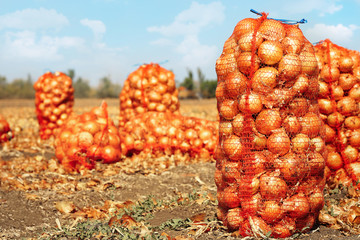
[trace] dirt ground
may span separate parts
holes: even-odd
[[[155,162],[149,163],[153,159],[142,159],[137,162],[133,160],[126,160],[122,163],[112,165],[102,166],[91,171],[69,174],[63,171],[56,161],[51,140],[40,140],[38,133],[38,127],[34,110],[34,102],[30,100],[0,100],[0,113],[6,117],[15,132],[15,138],[7,145],[0,147],[0,239],[38,239],[46,233],[59,231],[67,226],[74,226],[80,221],[88,219],[97,219],[108,223],[112,211],[120,210],[119,204],[131,204],[135,202],[144,200],[150,196],[157,201],[170,201],[178,198],[196,192],[205,195],[208,202],[196,200],[183,204],[167,205],[167,207],[157,208],[152,211],[152,217],[146,221],[151,227],[157,227],[172,219],[184,219],[196,217],[215,219],[216,207],[216,186],[213,180],[215,165],[214,161],[203,162],[189,162],[173,159],[159,159]],[[184,115],[216,120],[216,99],[202,101],[194,100],[181,100],[181,113]],[[165,229],[164,231],[169,237],[187,236],[191,239],[236,239],[222,227],[220,223],[216,223],[216,227],[197,235],[190,232],[192,228],[176,229]],[[329,228],[323,225],[318,225],[309,233],[298,236],[298,239],[359,239],[358,235],[350,235],[340,231]],[[76,100],[74,109],[78,114],[89,110],[95,106],[100,105],[101,99],[90,100]],[[116,123],[116,117],[119,112],[117,99],[107,99],[109,107],[109,115]]]

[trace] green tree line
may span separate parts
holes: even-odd
[[[74,98],[118,98],[121,91],[121,85],[112,81],[111,78],[106,76],[100,79],[98,86],[94,87],[90,86],[89,81],[81,77],[75,77],[75,70],[69,69],[66,74],[73,80],[74,94]],[[31,99],[35,97],[35,91],[33,87],[34,81],[29,74],[26,79],[19,78],[15,79],[11,82],[7,82],[6,77],[0,75],[0,99]],[[216,80],[207,80],[201,70],[198,68],[197,73],[198,79],[196,80],[191,70],[188,70],[188,75],[180,85],[188,89],[188,90],[196,92],[199,97],[204,98],[211,98],[215,97],[215,93],[217,82]]]

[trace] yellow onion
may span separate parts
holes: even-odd
[[[258,55],[262,63],[266,64],[267,65],[273,65],[277,63],[282,59],[283,55],[283,51],[282,47],[280,43],[275,41],[263,41],[265,42],[261,43],[258,49]]]

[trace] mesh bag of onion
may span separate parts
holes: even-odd
[[[148,111],[167,112],[179,113],[179,101],[173,72],[169,71],[157,64],[151,63],[142,65],[136,70],[129,75],[125,82],[122,90],[119,96],[120,106],[119,127],[123,127],[128,120],[137,115]]]
[[[342,184],[348,186],[353,183],[358,185],[360,177],[360,161],[359,157],[360,143],[360,119],[359,115],[360,89],[360,56],[359,52],[341,47],[333,43],[328,38],[315,45],[316,56],[318,60],[320,69],[319,84],[320,88],[318,104],[321,117],[325,124],[326,162],[325,174],[329,183]]]
[[[306,232],[312,228],[324,203],[323,190],[325,182],[324,173],[325,161],[323,155],[325,144],[323,139],[324,129],[319,113],[317,100],[318,90],[318,67],[313,46],[304,36],[298,25],[285,24],[281,21],[267,18],[267,14],[262,13],[258,19],[247,18],[238,22],[232,34],[225,42],[222,53],[215,63],[218,82],[216,93],[218,112],[220,117],[219,140],[214,156],[216,160],[215,180],[217,187],[217,195],[218,203],[217,216],[230,231],[238,231],[243,236],[271,237],[281,238],[290,236],[296,232]]]
[[[40,128],[39,130],[41,139],[47,139],[54,135],[56,130],[60,127],[72,112],[72,108],[74,103],[74,95],[73,97],[74,89],[72,86],[72,79],[65,74],[61,72],[48,72],[39,77],[39,78],[34,84],[34,88],[36,92],[35,97],[36,113]]]
[[[10,141],[13,137],[14,136],[13,131],[12,132],[9,124],[5,117],[2,115],[0,115],[0,144],[6,142]]]
[[[128,156],[142,152],[151,154],[156,157],[160,157],[165,155],[188,154],[192,158],[206,159],[211,160],[217,143],[218,129],[218,122],[211,121],[192,117],[183,116],[169,112],[145,112],[127,122],[120,132],[123,153]]]
[[[100,107],[95,107],[89,112],[84,113],[80,115],[72,115],[60,129],[54,141],[55,147],[55,155],[64,168],[70,171],[79,170],[83,168],[91,169],[95,167],[96,161],[99,161],[103,163],[113,163],[119,161],[121,158],[121,151],[119,131],[108,115],[106,102],[103,102]]]

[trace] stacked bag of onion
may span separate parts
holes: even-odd
[[[220,119],[219,134],[219,143],[214,155],[216,162],[215,181],[217,185],[218,210],[217,215],[230,230],[239,231],[242,236],[275,237],[288,237],[297,232],[307,232],[312,228],[324,203],[323,190],[325,182],[324,173],[325,161],[323,155],[325,144],[323,139],[324,127],[319,114],[317,98],[318,92],[318,77],[319,71],[314,49],[297,25],[286,24],[281,21],[270,19],[264,13],[257,19],[247,18],[238,22],[232,34],[225,42],[221,56],[216,60],[216,71],[218,79],[216,95]]]

